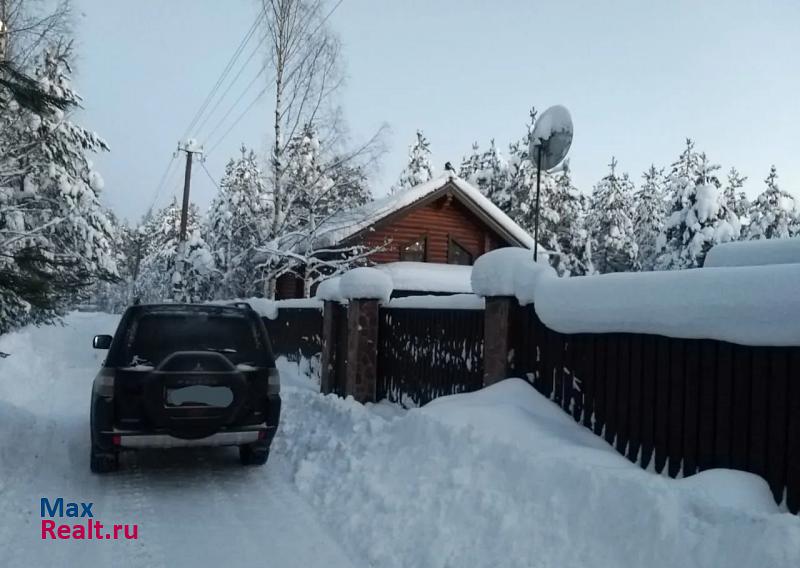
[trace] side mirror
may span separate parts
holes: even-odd
[[[93,348],[98,349],[109,349],[113,338],[109,335],[96,335],[93,339]]]

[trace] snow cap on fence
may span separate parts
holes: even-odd
[[[772,266],[705,268],[685,270],[611,274],[565,278],[541,283],[537,291],[536,312],[543,323],[553,330],[563,333],[612,333],[617,332],[661,335],[680,338],[713,339],[748,345],[783,346],[800,345],[800,296],[797,289],[800,278],[800,264],[770,265]]]
[[[508,247],[495,250],[481,256],[477,259],[473,267],[471,280],[473,292],[480,296],[516,296],[522,305],[533,302],[536,288],[541,278],[556,277],[556,273],[546,261],[541,259],[535,263],[533,259],[533,251],[524,248]]]
[[[383,271],[374,268],[366,267],[359,267],[349,271],[342,276],[339,285],[341,296],[346,299],[375,299],[384,301],[388,301],[393,290],[393,283],[391,277]]]
[[[340,301],[343,299],[340,287],[341,276],[335,276],[322,281],[318,286],[315,295],[316,299],[331,301]]]
[[[800,238],[774,239],[730,242],[714,246],[707,254],[704,263],[704,267],[759,266],[763,265],[800,263]]]

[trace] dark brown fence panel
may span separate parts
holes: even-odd
[[[786,485],[786,472],[787,444],[789,417],[788,405],[789,381],[789,351],[784,348],[774,348],[771,352],[771,365],[768,386],[769,398],[768,402],[767,449],[767,477],[776,500],[780,501],[783,497],[783,490]]]
[[[669,386],[670,368],[670,340],[665,337],[656,337],[657,359],[656,396],[655,432],[654,441],[656,471],[660,473],[664,470],[668,458],[669,442],[670,392]]]
[[[629,459],[635,463],[638,459],[641,445],[642,429],[643,386],[645,381],[642,365],[643,341],[643,336],[633,336],[630,343],[630,361],[628,382],[630,395],[628,414],[630,435],[626,454]]]
[[[477,390],[483,386],[483,367],[482,363],[484,312],[480,310],[391,308],[380,308],[379,321],[377,396],[379,400],[386,398],[393,402],[423,404],[440,396]]]
[[[703,339],[700,343],[700,366],[698,380],[698,390],[699,404],[698,408],[697,465],[699,470],[704,470],[714,467],[714,449],[717,394],[716,390],[717,380],[717,342]]]
[[[717,350],[716,389],[715,406],[716,410],[715,425],[715,436],[713,462],[717,467],[731,467],[732,445],[733,399],[733,345],[728,343],[719,343]]]
[[[731,456],[731,467],[735,469],[746,470],[748,463],[749,433],[749,425],[751,394],[750,382],[751,376],[751,350],[736,344],[733,348],[733,398],[731,436],[732,445]]]
[[[787,504],[790,510],[794,512],[800,511],[800,350],[793,349],[790,356],[790,375],[788,379],[788,403],[787,456]]]
[[[653,458],[655,429],[656,401],[656,376],[657,370],[656,347],[656,338],[652,336],[642,336],[642,354],[641,381],[641,450],[639,462],[642,467],[647,468]]]
[[[684,408],[683,449],[682,453],[683,459],[683,466],[682,471],[684,476],[692,475],[697,472],[698,423],[699,419],[699,386],[702,378],[699,374],[700,368],[700,341],[686,341],[685,348],[684,371],[684,389],[685,399]]]
[[[262,318],[267,329],[275,356],[283,356],[292,361],[296,361],[302,357],[311,358],[322,352],[322,327],[323,317],[322,310],[317,308],[280,308],[276,319]]]
[[[747,470],[762,476],[766,476],[767,448],[767,423],[768,401],[767,390],[770,377],[769,372],[769,357],[768,348],[760,347],[752,349],[751,397],[750,434]]]

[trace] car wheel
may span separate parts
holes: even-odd
[[[267,462],[270,450],[262,445],[249,444],[245,445],[239,446],[239,451],[240,461],[242,465],[263,465]]]
[[[117,470],[119,466],[118,454],[116,453],[99,452],[94,448],[92,448],[90,458],[90,468],[92,472],[100,474],[112,472]]]

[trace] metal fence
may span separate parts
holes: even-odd
[[[387,399],[407,405],[423,405],[436,397],[481,389],[483,381],[483,351],[484,311],[469,309],[380,308],[377,359],[377,400]]]

